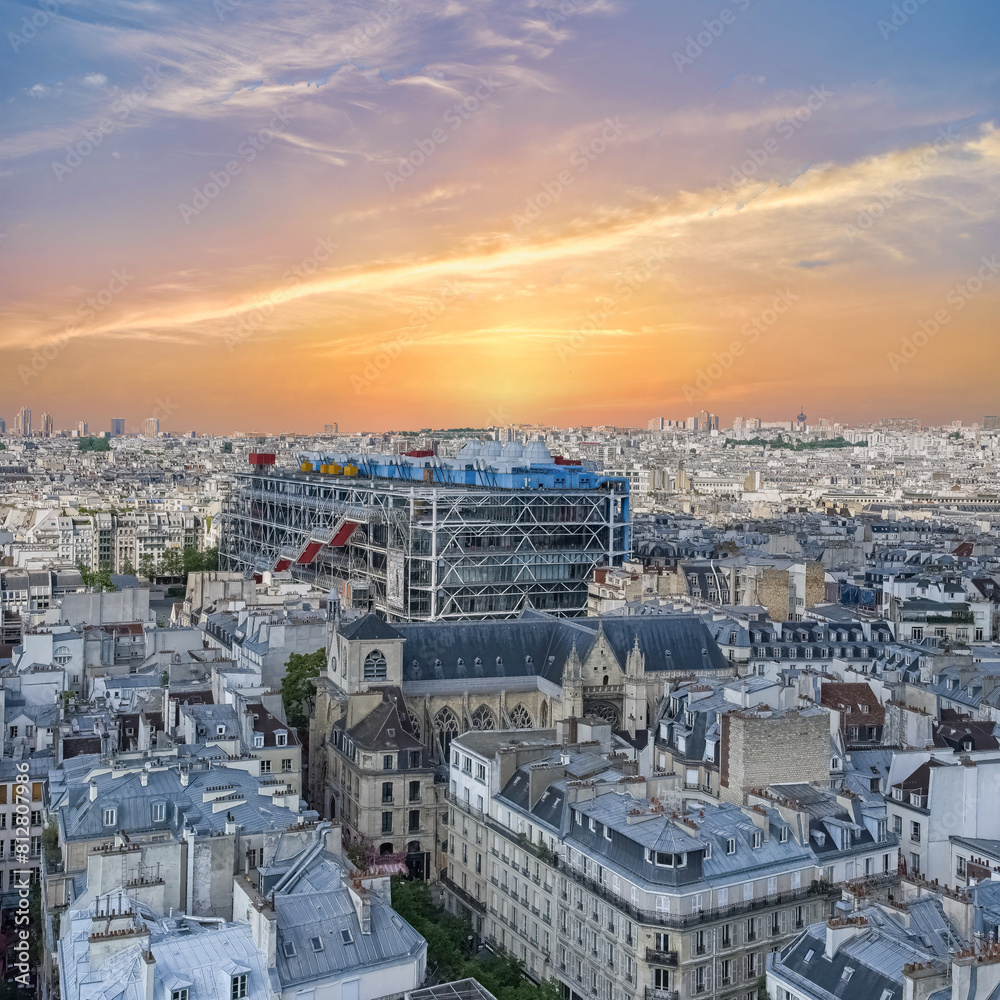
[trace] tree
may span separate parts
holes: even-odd
[[[138,570],[139,574],[144,578],[151,581],[157,576],[157,567],[155,558],[152,553],[145,552],[139,557]]]
[[[184,559],[182,550],[177,547],[170,547],[165,550],[159,567],[160,575],[173,578],[184,576]]]
[[[122,564],[121,571],[123,575],[135,575],[136,572],[135,568],[130,560],[126,558]]]
[[[103,565],[96,571],[88,569],[82,562],[78,562],[77,567],[80,572],[85,587],[99,591],[114,591],[118,588],[112,583],[110,569],[107,565]]]
[[[298,730],[306,729],[314,707],[316,692],[315,679],[326,666],[325,650],[321,649],[308,654],[292,653],[285,665],[286,671],[281,683],[282,700],[288,724]]]

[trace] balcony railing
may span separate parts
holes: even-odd
[[[640,909],[613,893],[607,888],[572,868],[562,865],[560,871],[592,892],[613,904],[618,910],[629,915],[639,922],[672,928],[680,929],[755,912],[817,896],[839,896],[839,887],[818,881],[809,887],[770,895],[711,909],[683,914],[670,914]]]
[[[668,990],[651,987],[645,987],[645,1000],[679,1000],[679,993],[675,990]]]
[[[648,964],[664,967],[676,967],[678,963],[678,956],[676,951],[663,951],[658,949],[646,947],[646,960]]]
[[[475,910],[481,913],[485,913],[486,909],[486,904],[484,900],[477,899],[463,889],[446,875],[441,874],[441,882],[444,887],[462,901]]]

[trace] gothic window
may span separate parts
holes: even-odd
[[[497,729],[497,721],[494,713],[487,705],[481,705],[472,713],[471,720],[471,727],[475,730],[493,730]]]
[[[408,712],[408,716],[412,731],[418,740],[422,740],[421,733],[421,727],[420,722],[416,715],[412,712]]]
[[[452,738],[461,732],[458,718],[450,708],[446,706],[437,713],[434,718],[434,729],[440,737],[443,755],[447,758]]]
[[[619,730],[619,711],[612,705],[604,702],[600,702],[586,707],[585,711],[587,715],[599,718],[610,723],[613,730]]]
[[[381,680],[387,678],[387,663],[383,654],[378,650],[373,650],[366,656],[363,666],[363,680]]]
[[[543,701],[540,712],[540,724],[542,728],[546,728],[548,721],[548,707],[546,702]]]
[[[511,727],[515,729],[530,729],[533,725],[530,715],[526,708],[522,705],[518,704],[510,711],[509,716]]]

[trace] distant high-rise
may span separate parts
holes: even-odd
[[[665,421],[663,417],[654,417],[648,421],[648,430],[655,431],[664,429]]]
[[[125,431],[125,422],[124,418],[111,418],[111,437],[119,437],[124,435]]]
[[[87,421],[80,420],[82,421],[78,421],[77,427],[78,435],[81,437],[87,437],[89,429]]]
[[[324,425],[324,433],[329,434],[338,434],[338,423],[334,422],[335,423],[329,423]]]
[[[1000,415],[985,415],[983,418],[983,430],[1000,430]]]
[[[15,417],[15,435],[26,437],[31,437],[31,410],[26,407],[22,407]]]
[[[50,413],[46,412],[42,414],[42,433],[44,437],[48,438],[52,436],[54,431],[54,421]]]
[[[143,423],[143,434],[148,437],[156,437],[159,433],[159,419],[154,417],[148,417]]]

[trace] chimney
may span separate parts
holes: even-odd
[[[144,1000],[154,1000],[155,970],[155,958],[150,950],[143,950],[142,955],[142,964],[144,993],[143,994]]]
[[[144,769],[140,773],[140,783],[142,787],[146,787],[148,784],[148,771]]]
[[[865,930],[867,924],[865,920],[839,918],[835,917],[828,920],[826,928],[826,942],[824,954],[827,959],[832,961],[843,944],[852,939],[857,935]]]
[[[187,787],[189,783],[189,769],[186,767],[182,767],[180,770],[180,783],[182,787]]]
[[[98,793],[98,787],[96,781],[92,780],[89,785],[89,800],[92,802],[96,800]]]

